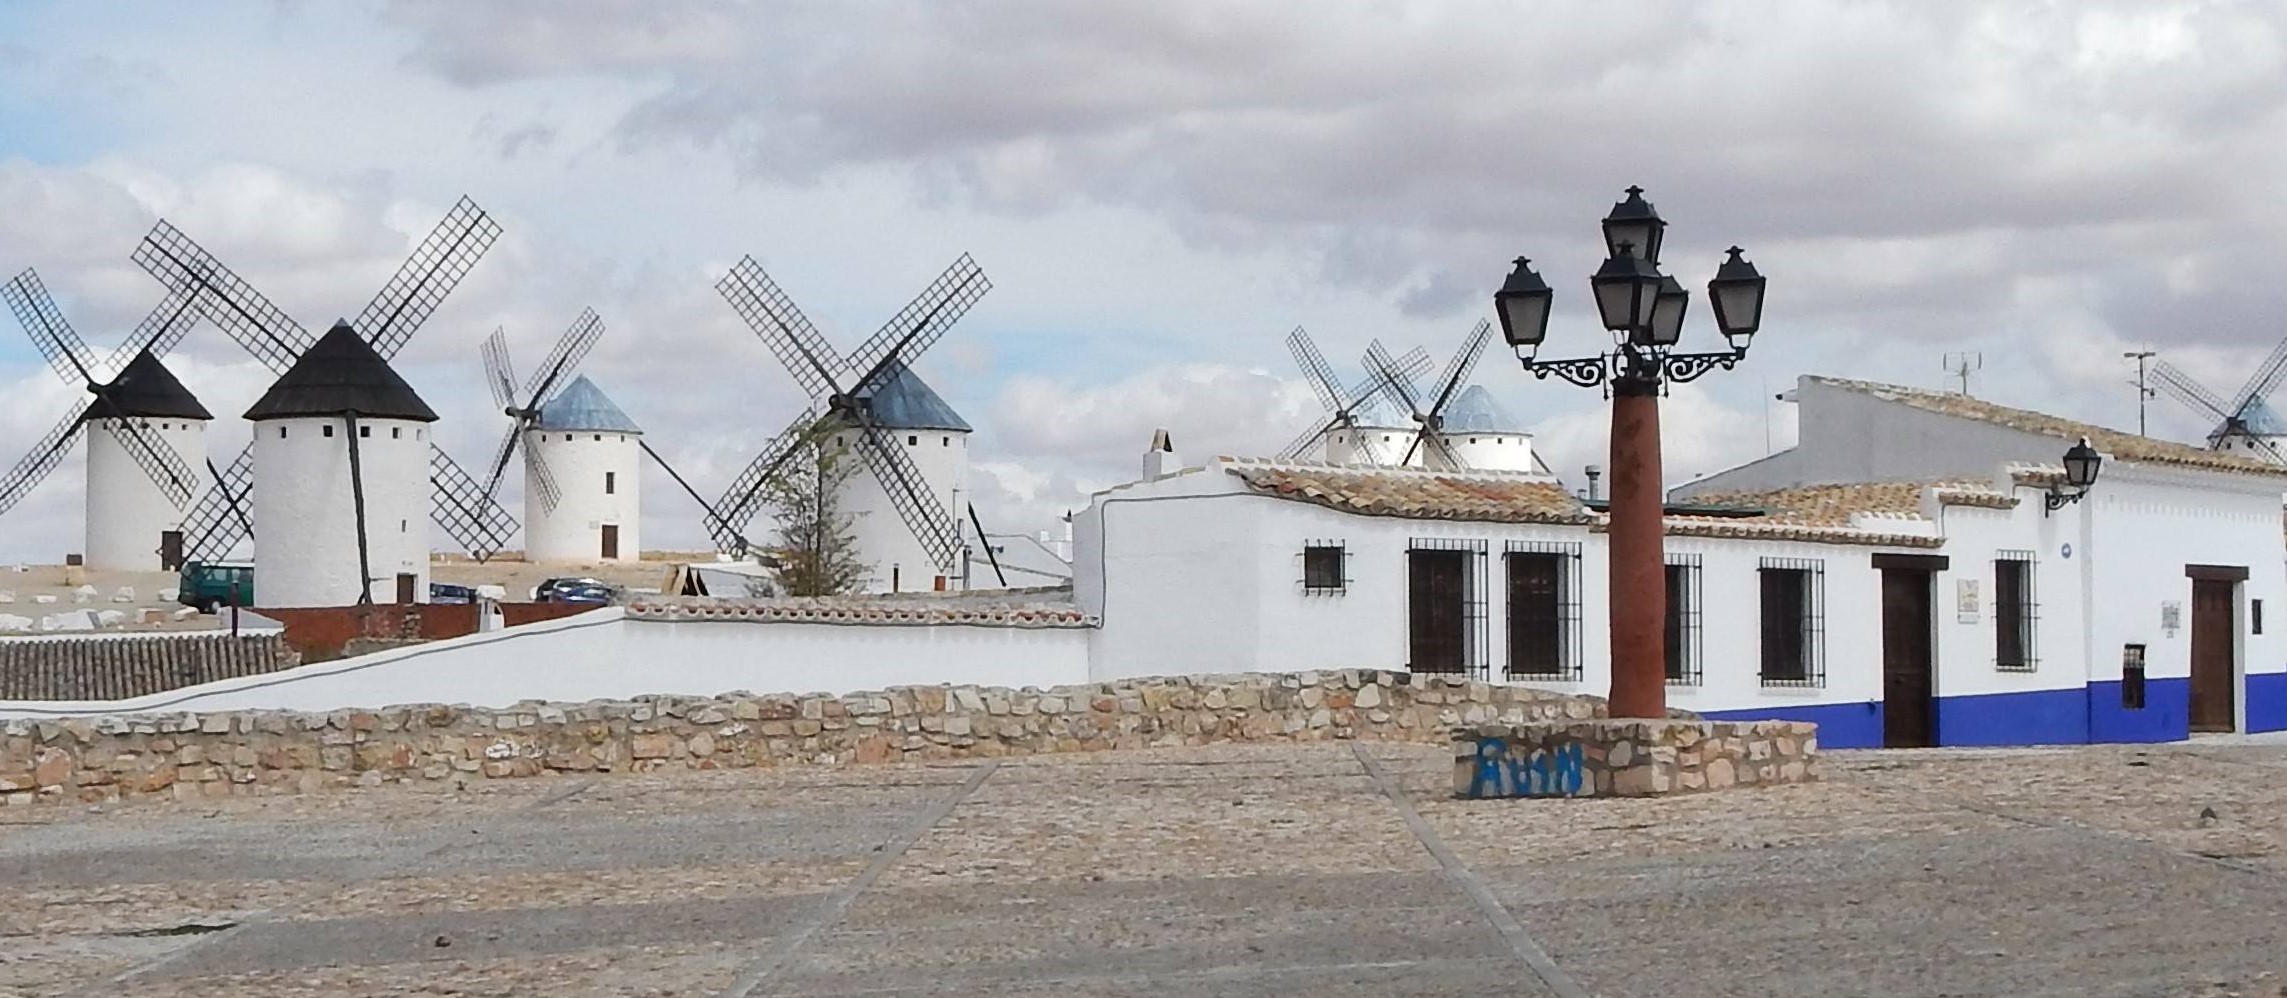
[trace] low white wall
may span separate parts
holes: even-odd
[[[629,620],[621,608],[606,608],[579,615],[121,701],[81,702],[0,702],[0,718],[252,709],[327,710],[424,703],[502,706],[525,700],[576,702],[657,694],[712,695],[731,691],[844,693],[900,685],[969,684],[1023,687],[1087,682],[1087,629],[932,625],[862,626],[771,622]]]

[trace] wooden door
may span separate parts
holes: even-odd
[[[1465,575],[1468,552],[1451,550],[1409,550],[1409,670],[1416,672],[1458,673],[1466,670]]]
[[[619,555],[619,527],[615,524],[606,524],[601,527],[601,558],[608,560],[618,559]]]
[[[418,578],[416,574],[410,573],[398,573],[395,578],[396,597],[395,602],[399,604],[411,604],[416,602],[416,586]]]
[[[1882,570],[1882,615],[1884,727],[1884,747],[1916,747],[1936,744],[1933,671],[1932,574],[1927,571],[1893,568]]]
[[[2236,729],[2235,663],[2236,643],[2234,604],[2236,583],[2230,581],[2194,579],[2192,600],[2189,724],[2191,731],[2228,732]]]
[[[1513,676],[1558,676],[1564,673],[1561,575],[1564,556],[1551,553],[1514,553],[1507,555],[1508,585],[1509,673]]]
[[[165,571],[178,571],[184,560],[184,536],[182,530],[167,530],[162,532],[159,552],[161,559],[161,568]]]

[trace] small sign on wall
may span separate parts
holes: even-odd
[[[2172,639],[2181,628],[2182,606],[2181,601],[2166,601],[2161,604],[2161,617],[2160,624],[2165,636]]]
[[[1979,621],[1981,609],[1980,580],[1972,579],[1957,579],[1957,621],[1963,624],[1974,624]]]

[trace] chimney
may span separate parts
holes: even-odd
[[[1148,481],[1166,477],[1181,468],[1174,452],[1168,431],[1163,428],[1155,430],[1150,446],[1143,458],[1143,480]]]
[[[1068,562],[1074,558],[1073,513],[1068,510],[1061,518],[1061,534],[1054,548],[1059,557]]]
[[[1587,483],[1585,499],[1592,502],[1600,500],[1599,481],[1603,472],[1601,466],[1591,464],[1584,467],[1584,473]]]

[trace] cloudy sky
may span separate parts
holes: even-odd
[[[1596,348],[1584,281],[1601,256],[1595,222],[1628,184],[1642,184],[1670,222],[1667,269],[1696,287],[1736,241],[1772,280],[1764,333],[1744,367],[1675,392],[1666,415],[1673,478],[1716,471],[1793,440],[1793,412],[1769,398],[1805,372],[1942,386],[1947,353],[1981,353],[1977,394],[2122,427],[2137,419],[2125,350],[2149,345],[2226,393],[2281,335],[2287,272],[2287,6],[2266,2],[1399,3],[1079,2],[770,3],[568,0],[106,4],[0,3],[0,272],[37,267],[85,338],[107,348],[160,297],[127,255],[157,217],[172,220],[313,329],[356,311],[456,197],[469,194],[506,227],[504,239],[406,350],[401,368],[440,412],[449,449],[479,464],[506,427],[480,386],[477,341],[500,325],[529,367],[585,305],[611,327],[584,367],[704,489],[715,490],[802,403],[791,379],[710,287],[740,255],[754,254],[830,338],[854,346],[963,251],[973,253],[996,287],[918,368],[973,424],[975,504],[993,529],[1035,529],[1132,473],[1153,428],[1167,427],[1186,456],[1275,451],[1317,411],[1281,342],[1299,324],[1347,371],[1371,337],[1444,356],[1483,315],[1511,257],[1529,254],[1560,291],[1550,355]],[[1603,414],[1596,393],[1532,380],[1496,349],[1476,376],[1528,423],[1560,475],[1601,459]],[[0,327],[0,440],[27,446],[74,402],[9,319]],[[79,544],[81,472],[75,460],[0,522],[0,559],[53,561]],[[212,326],[201,326],[171,364],[218,414],[243,412],[268,378]],[[704,545],[695,507],[647,471],[646,547]],[[2154,433],[2194,439],[2207,427],[2164,398],[2152,408]],[[235,452],[246,426],[232,417],[216,427],[217,453]],[[1712,324],[1698,302],[1688,337],[1712,347]]]

